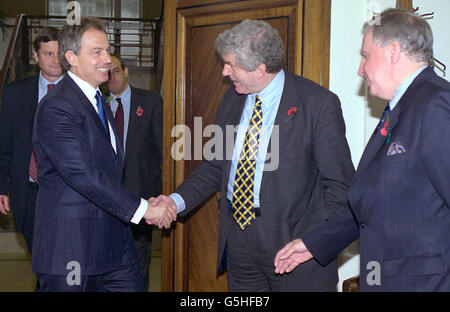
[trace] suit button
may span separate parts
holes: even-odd
[[[361,229],[365,228],[366,224],[362,222],[360,223],[360,227]]]

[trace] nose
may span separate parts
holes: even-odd
[[[360,77],[364,77],[364,63],[365,63],[364,59],[362,59],[359,66],[358,70],[358,74]]]
[[[222,70],[222,75],[225,77],[230,75],[231,73],[231,66],[228,64],[224,64],[223,71]]]
[[[54,54],[53,60],[55,64],[59,64],[60,62],[59,56],[57,52],[56,54]]]

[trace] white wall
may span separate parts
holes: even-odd
[[[413,0],[413,8],[419,7],[418,13],[422,14],[434,12],[434,18],[428,21],[432,29],[434,38],[434,53],[436,58],[447,66],[447,73],[445,77],[450,82],[450,43],[449,41],[450,37],[449,33],[450,27],[450,1],[446,0]],[[442,77],[443,73],[436,69],[436,73]]]
[[[395,7],[396,0],[332,0],[331,19],[330,64],[330,89],[340,97],[347,133],[346,133],[355,167],[357,167],[365,146],[384,109],[386,102],[370,96],[363,80],[357,75],[360,59],[360,49],[362,37],[361,32],[362,25],[371,15],[373,11],[380,12],[389,7]],[[429,21],[434,34],[435,44],[435,56],[449,68],[446,72],[450,72],[450,46],[448,31],[450,27],[450,0],[417,0],[413,2],[414,7],[420,6],[419,14],[428,13],[434,10],[434,19]],[[339,257],[339,281],[338,290],[341,291],[343,280],[359,274],[359,240],[341,253]]]

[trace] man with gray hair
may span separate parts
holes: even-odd
[[[212,194],[221,190],[218,253],[217,263],[218,271],[227,267],[229,291],[334,291],[337,283],[337,261],[324,266],[312,261],[288,275],[276,275],[273,269],[273,260],[277,251],[290,240],[324,223],[328,218],[347,209],[346,194],[354,172],[345,135],[345,127],[338,97],[324,88],[306,79],[284,71],[284,46],[277,30],[264,21],[254,20],[245,20],[218,36],[215,43],[216,50],[224,62],[222,75],[230,78],[234,86],[224,96],[218,109],[216,124],[224,129],[229,125],[239,125],[236,138],[225,138],[222,142],[234,142],[233,158],[224,160],[203,160],[184,182],[169,197],[161,195],[152,204],[165,201],[185,216]],[[265,159],[270,151],[274,152],[275,146],[279,147],[278,169],[270,168]],[[268,143],[271,137],[271,143],[277,140],[279,145]]]
[[[377,127],[367,145],[349,191],[349,200],[352,212],[346,211],[318,229],[304,235],[288,244],[277,255],[275,260],[276,272],[282,274],[291,270],[313,257],[322,264],[332,261],[346,246],[360,237],[360,290],[368,291],[450,291],[450,157],[450,83],[437,76],[433,69],[433,39],[430,26],[424,19],[411,12],[398,9],[390,9],[383,12],[377,25],[366,24],[363,28],[362,59],[358,74],[367,81],[371,94],[389,102]]]

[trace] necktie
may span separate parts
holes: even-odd
[[[29,176],[31,177],[33,181],[37,183],[38,182],[37,179],[38,171],[36,155],[34,150],[33,148],[31,155],[30,163],[29,168]]]
[[[254,202],[254,180],[257,156],[258,152],[259,137],[261,132],[262,120],[262,111],[261,102],[258,96],[256,96],[255,105],[254,109],[238,163],[235,178],[233,192],[232,209],[234,218],[243,231],[255,219]]]
[[[388,129],[389,125],[389,118],[390,108],[390,104],[388,103],[383,113],[379,123],[378,124],[376,129],[376,133],[380,132],[383,136],[386,136],[387,134]]]
[[[121,98],[116,98],[116,100],[118,104],[117,110],[115,116],[115,120],[118,126],[119,131],[122,142],[123,142],[124,130],[124,114],[123,107],[122,103]]]
[[[104,112],[102,103],[102,99],[100,93],[100,91],[97,91],[95,98],[96,97],[97,104],[98,114],[104,127],[107,134],[109,135],[109,130],[108,123],[105,112]]]
[[[32,150],[29,167],[29,175],[32,179],[33,181],[37,183],[38,182],[37,179],[38,171],[36,154],[33,148]],[[48,84],[47,87],[47,93],[56,85],[54,84]]]

